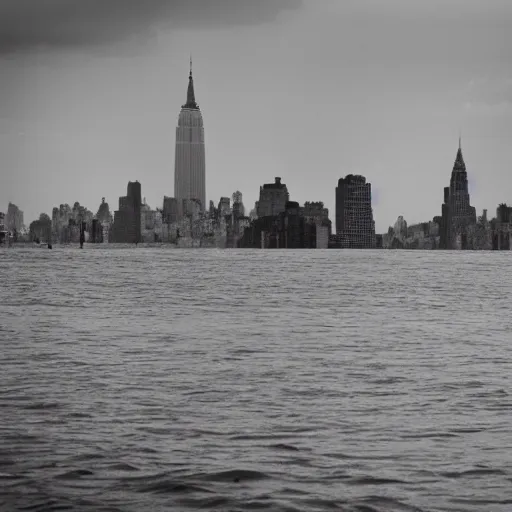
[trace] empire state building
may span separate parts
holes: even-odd
[[[201,112],[195,98],[194,85],[192,73],[192,62],[191,60],[186,104],[182,106],[176,130],[175,171],[174,195],[178,202],[179,211],[182,211],[184,199],[191,199],[200,200],[201,210],[205,210],[206,199],[205,180],[205,153],[203,121]]]

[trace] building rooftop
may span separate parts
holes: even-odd
[[[286,185],[281,183],[281,178],[279,177],[275,177],[275,181],[274,183],[266,184],[263,185],[263,189],[279,189],[286,188]]]
[[[348,174],[344,178],[340,178],[338,182],[338,186],[342,186],[341,185],[346,183],[351,184],[366,184],[366,179],[364,176],[360,175]]]

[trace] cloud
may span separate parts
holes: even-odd
[[[167,26],[178,28],[219,28],[236,25],[255,25],[273,21],[282,11],[301,7],[303,0],[0,0],[0,54],[7,54],[40,46],[54,47],[83,46],[110,43],[130,37],[148,34],[154,27]]]

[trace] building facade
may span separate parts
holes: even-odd
[[[24,229],[24,215],[22,211],[13,203],[9,202],[5,221],[6,229],[12,233],[21,233]]]
[[[5,215],[3,212],[0,212],[0,245],[3,244],[7,243],[9,239],[9,233],[6,228]]]
[[[257,210],[257,218],[276,216],[285,211],[286,204],[289,200],[289,193],[286,185],[281,182],[281,177],[276,177],[274,183],[264,184],[260,189],[260,195],[256,206]]]
[[[89,241],[92,228],[92,223],[94,216],[92,212],[78,202],[75,202],[72,207],[68,204],[62,204],[58,207],[53,207],[51,220],[52,230],[51,242],[62,244],[79,243],[80,237],[80,233],[84,231],[85,241]]]
[[[336,189],[336,236],[332,237],[332,246],[338,248],[356,248],[363,249],[375,247],[375,224],[373,219],[373,215],[371,199],[371,184],[366,182],[366,178],[362,176],[350,174],[338,181],[338,186]]]
[[[315,244],[315,248],[320,249],[328,249],[329,241],[331,235],[332,223],[329,218],[329,212],[327,208],[325,208],[323,202],[305,202],[304,206],[302,209],[303,215],[307,223],[311,224],[315,224],[316,228],[315,234],[316,238]]]
[[[200,202],[202,211],[206,208],[205,156],[204,130],[202,114],[195,99],[195,94],[191,62],[186,104],[182,106],[176,130],[175,164],[174,185],[174,196],[177,200],[179,208],[182,208],[183,200],[195,200]]]
[[[281,249],[327,249],[331,230],[331,223],[328,217],[328,211],[321,202],[308,202],[302,207],[296,201],[286,201],[283,210],[276,215],[265,215],[251,220],[248,216],[243,218],[243,228],[240,232],[241,236],[237,245],[242,248]]]
[[[142,196],[141,198],[141,184],[137,181],[128,183],[127,191],[127,195],[119,198],[119,210],[115,211],[114,216],[114,222],[112,228],[112,241],[116,243],[138,243],[142,241],[141,222]]]
[[[491,248],[494,250],[512,250],[512,245],[511,241],[512,237],[512,207],[510,207],[505,203],[501,203],[496,210],[496,217],[491,222]]]
[[[237,191],[232,194],[233,208],[233,215],[237,218],[245,217],[245,207],[243,203],[243,196],[241,192]]]

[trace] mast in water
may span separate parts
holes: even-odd
[[[85,224],[83,221],[81,216],[80,218],[80,248],[83,249],[83,245],[85,241],[85,233],[84,224]]]

